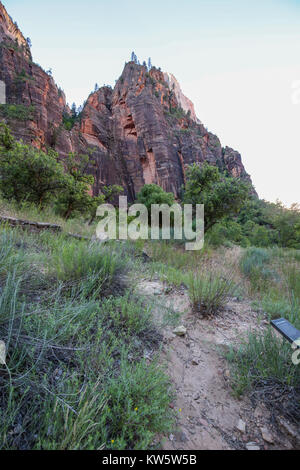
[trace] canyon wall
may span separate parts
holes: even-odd
[[[185,180],[186,167],[194,162],[208,162],[233,175],[250,181],[250,177],[245,171],[240,154],[229,147],[222,148],[218,137],[208,131],[196,116],[192,102],[184,96],[174,76],[153,67],[150,71],[145,67],[132,62],[127,63],[114,88],[104,87],[89,95],[79,117],[72,128],[66,128],[64,117],[71,115],[63,91],[57,87],[50,73],[46,73],[39,65],[33,62],[28,44],[18,27],[8,15],[0,1],[0,80],[5,83],[6,95],[6,105],[0,106],[0,119],[7,122],[16,138],[42,149],[54,148],[63,159],[69,152],[89,153],[93,156],[89,171],[96,177],[93,191],[96,196],[104,185],[119,184],[123,186],[130,200],[134,200],[137,194],[144,184],[155,183],[179,196]]]

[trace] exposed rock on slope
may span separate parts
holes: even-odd
[[[6,83],[6,103],[18,105],[21,111],[17,119],[0,109],[3,118],[7,120],[16,137],[41,148],[54,147],[63,158],[69,151],[84,153],[92,149],[94,163],[89,169],[95,176],[94,194],[98,194],[104,184],[121,184],[132,201],[145,183],[155,183],[178,196],[185,179],[186,166],[191,163],[207,161],[229,171],[232,175],[250,180],[244,168],[239,153],[227,147],[223,149],[218,138],[207,130],[196,117],[193,105],[182,93],[179,84],[173,76],[154,68],[148,72],[147,68],[131,62],[127,63],[114,89],[104,87],[89,96],[79,119],[70,131],[64,127],[63,115],[70,113],[63,93],[56,85],[52,77],[39,66],[32,62],[30,51],[22,34],[8,15],[0,1],[0,79]]]
[[[179,82],[176,79],[173,74],[168,73],[164,73],[164,78],[170,89],[170,90],[174,90],[175,95],[179,106],[187,113],[189,113],[191,118],[196,122],[200,123],[200,121],[197,117],[195,112],[194,105],[183,93],[180,86]]]
[[[1,2],[0,3],[0,41],[7,40],[15,41],[19,47],[22,47],[26,56],[31,60],[31,55],[29,47],[26,40],[21,32],[18,27],[16,23],[14,23]]]

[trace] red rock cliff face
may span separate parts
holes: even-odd
[[[227,147],[223,149],[218,138],[206,130],[196,117],[192,103],[182,94],[179,85],[174,86],[174,77],[165,81],[171,75],[165,75],[154,67],[149,73],[147,68],[131,62],[126,65],[114,89],[104,87],[89,96],[79,119],[71,131],[67,131],[63,124],[63,113],[69,113],[63,92],[58,89],[52,77],[31,61],[31,55],[26,42],[19,30],[13,23],[0,1],[0,80],[5,81],[7,103],[21,105],[30,111],[24,119],[12,119],[5,117],[12,129],[16,137],[41,148],[54,147],[63,158],[68,152],[92,153],[94,159],[89,171],[95,176],[94,194],[98,194],[104,184],[121,184],[132,201],[144,184],[155,183],[178,196],[184,183],[186,168],[190,163],[207,161],[224,169],[234,176],[251,180],[245,171],[239,153]]]

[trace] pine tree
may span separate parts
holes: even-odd
[[[149,56],[148,63],[148,70],[150,71],[152,67],[152,64],[151,59]]]
[[[72,117],[76,117],[77,113],[77,110],[75,102],[72,104],[71,110],[72,116]]]

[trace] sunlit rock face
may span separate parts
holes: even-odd
[[[187,113],[191,113],[190,114],[191,119],[198,123],[200,123],[200,121],[197,117],[195,112],[194,105],[191,100],[190,100],[184,95],[182,91],[179,83],[176,79],[173,74],[168,73],[164,73],[164,78],[169,87],[170,90],[174,90],[175,95],[179,106]]]
[[[137,194],[144,184],[155,183],[179,197],[184,183],[187,165],[207,161],[227,171],[234,176],[250,180],[245,170],[239,153],[227,147],[223,149],[217,136],[207,131],[195,114],[193,103],[184,96],[177,81],[173,76],[153,67],[149,72],[146,67],[132,62],[127,63],[114,88],[104,87],[88,96],[79,119],[70,131],[65,128],[63,116],[70,113],[64,94],[56,85],[52,76],[32,61],[31,55],[26,41],[0,2],[0,80],[6,85],[6,103],[18,105],[22,112],[19,118],[2,116],[8,123],[16,137],[39,148],[46,149],[50,146],[57,151],[62,159],[70,152],[91,153],[93,162],[87,170],[95,176],[93,193],[98,194],[102,187],[109,184],[121,184],[130,200],[134,200]]]
[[[8,41],[10,40],[17,43],[19,47],[24,47],[24,54],[31,60],[31,54],[27,42],[22,33],[19,29],[17,25],[8,14],[2,2],[0,2],[0,41]]]

